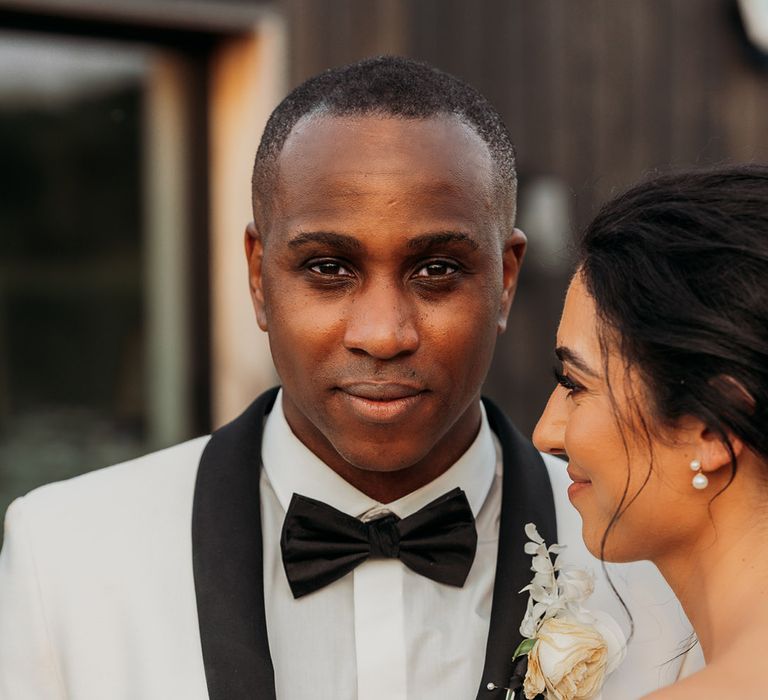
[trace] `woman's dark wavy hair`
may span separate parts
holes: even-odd
[[[601,346],[607,369],[607,349],[615,343],[622,358],[642,378],[646,409],[633,411],[650,446],[651,431],[673,426],[685,415],[698,418],[723,441],[731,456],[731,481],[738,468],[730,436],[768,460],[768,165],[740,165],[661,175],[634,187],[606,204],[587,228],[579,245],[578,270],[597,308]],[[601,542],[601,560],[609,533],[636,496],[628,498],[629,474],[624,492]],[[645,481],[651,476],[652,455]],[[613,403],[618,417],[623,412]]]
[[[650,417],[657,426],[672,426],[683,416],[696,416],[727,444],[731,434],[757,453],[768,459],[768,165],[739,165],[659,176],[636,186],[605,205],[585,231],[580,244],[579,269],[604,325],[603,341],[609,332],[626,362],[640,373],[650,400]]]

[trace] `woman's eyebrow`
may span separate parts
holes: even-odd
[[[595,378],[599,378],[598,373],[592,369],[582,357],[576,352],[566,346],[558,346],[555,351],[556,355],[561,362],[566,362],[585,374]]]

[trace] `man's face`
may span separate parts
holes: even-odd
[[[459,457],[473,439],[479,425],[479,392],[491,360],[496,336],[504,328],[525,244],[524,235],[509,229],[494,187],[494,167],[487,146],[473,130],[453,116],[410,121],[384,117],[314,116],[303,119],[292,130],[279,157],[273,203],[264,232],[250,226],[246,240],[252,295],[260,327],[268,332],[272,353],[283,386],[285,415],[295,434],[318,456],[344,476],[356,471],[389,472],[411,467],[438,474]]]

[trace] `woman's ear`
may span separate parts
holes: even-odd
[[[714,472],[725,466],[730,466],[733,459],[737,459],[741,454],[744,448],[743,442],[730,432],[727,436],[728,442],[724,441],[722,436],[702,425],[699,430],[698,441],[700,443],[702,472]],[[747,413],[753,413],[755,409],[755,400],[742,384],[732,376],[723,374],[712,379],[709,383],[719,391],[723,402]],[[729,452],[727,443],[729,443],[734,455]]]
[[[740,456],[744,446],[742,441],[732,434],[728,434],[728,440],[733,451],[732,456],[727,444],[720,435],[706,427],[703,427],[699,437],[699,459],[702,471],[711,474],[727,467],[730,473],[732,461]]]
[[[251,297],[258,325],[263,331],[267,331],[267,321],[262,275],[263,247],[263,238],[255,223],[251,221],[245,228],[245,250],[248,267],[249,285]]]

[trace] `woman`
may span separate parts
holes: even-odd
[[[768,166],[733,167],[660,177],[634,188],[606,205],[588,228],[581,243],[578,268],[569,288],[557,337],[558,383],[535,430],[534,441],[541,451],[568,456],[569,497],[583,519],[582,535],[593,554],[608,561],[652,560],[678,596],[693,626],[707,662],[705,669],[648,697],[654,700],[768,698],[768,665],[763,658],[768,644]]]

